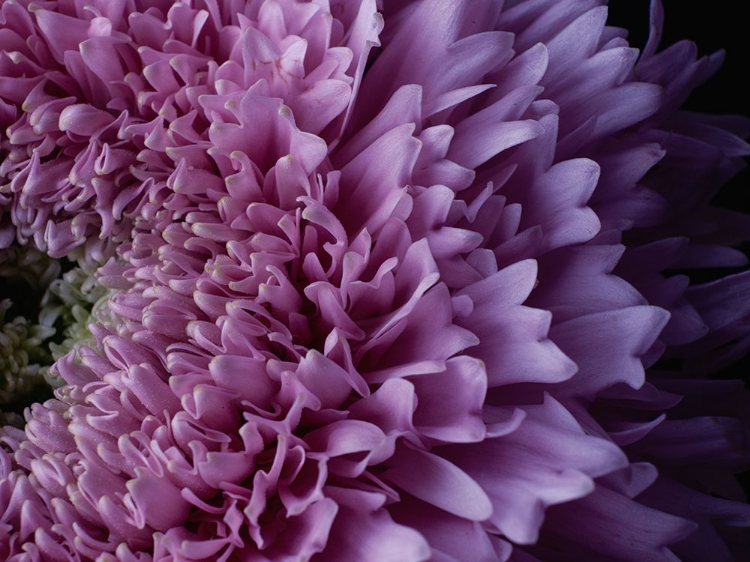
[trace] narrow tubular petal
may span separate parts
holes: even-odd
[[[489,499],[480,486],[465,473],[448,461],[437,456],[404,447],[397,451],[389,463],[391,467],[382,477],[396,484],[401,488],[424,501],[462,518],[474,521],[483,521],[492,515],[492,507]]]

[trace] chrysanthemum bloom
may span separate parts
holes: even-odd
[[[66,382],[49,401],[29,407],[24,430],[7,427],[0,434],[0,556],[8,560],[476,561],[608,560],[731,560],[750,518],[731,475],[750,464],[743,395],[733,384],[705,378],[749,345],[747,274],[695,287],[664,269],[738,264],[744,258],[727,248],[750,233],[748,219],[707,207],[711,195],[740,165],[746,121],[682,114],[676,109],[690,90],[715,70],[716,58],[698,59],[688,43],[658,53],[661,7],[654,3],[652,39],[639,58],[620,30],[606,27],[606,8],[597,0],[247,1],[60,0],[56,2],[5,1],[0,7],[0,150],[0,241],[76,262],[96,278],[78,291],[98,301],[87,344],[78,341],[50,370]]]

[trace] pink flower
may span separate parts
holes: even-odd
[[[52,257],[76,260],[112,293],[89,325],[94,342],[77,346],[51,367],[67,384],[27,410],[25,429],[0,429],[0,557],[9,560],[189,561],[194,560],[476,561],[491,560],[688,560],[709,547],[715,559],[731,560],[731,529],[750,526],[750,509],[732,487],[732,474],[750,467],[744,395],[731,383],[706,378],[747,347],[748,274],[690,287],[686,278],[665,275],[664,268],[745,263],[729,246],[747,237],[748,218],[708,207],[711,192],[741,167],[745,121],[679,113],[677,106],[719,64],[717,58],[697,59],[686,43],[658,53],[661,5],[653,3],[651,40],[639,57],[618,29],[606,27],[606,6],[582,0],[473,1],[199,0],[180,2],[61,0],[54,2],[9,1],[0,5],[0,121],[8,135],[0,140],[0,244],[33,246]]]

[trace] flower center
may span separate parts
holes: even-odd
[[[92,314],[108,296],[107,290],[97,282],[95,278],[68,260],[54,260],[32,246],[13,246],[0,255],[0,422],[23,426],[22,411],[31,404],[51,398],[53,389],[62,385],[64,381],[49,369],[53,362],[92,337],[87,326],[92,320]]]

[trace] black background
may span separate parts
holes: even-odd
[[[721,49],[726,49],[726,60],[724,66],[711,81],[697,89],[687,106],[691,108],[714,113],[738,113],[747,115],[750,109],[748,101],[749,89],[741,84],[741,78],[746,74],[750,58],[750,48],[748,44],[749,30],[746,17],[740,13],[746,3],[735,0],[720,0],[690,4],[682,0],[664,0],[665,22],[662,48],[683,39],[696,41],[700,54],[708,54]],[[649,0],[611,0],[609,4],[609,24],[630,29],[629,41],[633,47],[643,48],[647,39],[649,20]]]
[[[735,0],[716,0],[709,2],[689,3],[684,0],[664,0],[665,21],[662,48],[686,38],[697,43],[699,54],[706,55],[722,49],[726,52],[724,65],[712,79],[695,90],[685,106],[689,110],[720,114],[732,113],[750,116],[750,87],[742,83],[749,78],[750,60],[750,27],[742,9],[746,6],[746,2]],[[641,48],[645,45],[648,34],[649,18],[649,0],[611,0],[609,4],[609,24],[630,30],[629,40],[632,46]],[[750,183],[750,171],[746,171],[732,181],[716,200],[716,204],[750,212],[750,203],[745,201]]]

